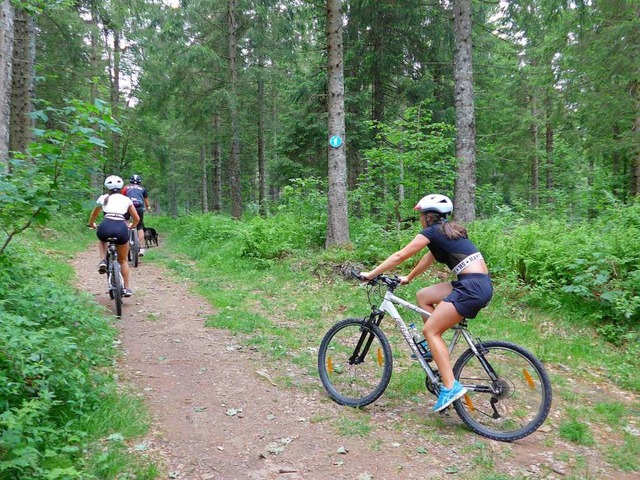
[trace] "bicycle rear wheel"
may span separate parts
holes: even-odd
[[[331,398],[339,404],[354,407],[361,407],[372,403],[382,395],[389,383],[392,371],[392,350],[387,338],[379,327],[362,319],[350,318],[341,321],[332,326],[325,335],[320,345],[318,359],[318,369],[322,383]]]
[[[486,363],[486,368],[470,348],[464,352],[453,367],[454,377],[467,388],[468,392],[463,398],[453,404],[456,411],[464,423],[476,433],[498,441],[512,441],[526,437],[539,428],[548,415],[552,400],[552,392],[550,380],[542,364],[535,356],[525,349],[512,343],[497,341],[476,344],[477,349]],[[492,381],[486,369],[494,372],[497,379]]]
[[[116,314],[119,318],[122,314],[123,292],[124,284],[123,277],[122,277],[120,264],[117,262],[113,262],[113,273],[111,276],[111,285],[112,297],[115,301],[116,310]]]
[[[129,244],[128,261],[133,267],[137,268],[139,264],[139,259],[140,245],[137,230],[133,229],[130,229],[129,232],[130,237]]]

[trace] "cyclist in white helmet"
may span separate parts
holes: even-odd
[[[420,307],[430,312],[431,316],[424,319],[423,332],[441,376],[443,385],[433,410],[438,413],[466,393],[466,389],[454,378],[448,349],[442,338],[444,332],[465,318],[475,318],[480,309],[486,306],[492,297],[493,289],[487,266],[481,254],[476,247],[468,238],[467,231],[463,226],[447,220],[447,216],[453,212],[453,205],[450,199],[444,195],[432,194],[422,198],[414,208],[420,212],[420,220],[423,230],[405,247],[390,256],[372,271],[361,273],[365,278],[372,279],[386,271],[397,266],[426,247],[429,250],[407,276],[400,277],[402,284],[406,284],[427,270],[435,261],[445,263],[457,276],[457,280],[435,284],[417,291],[417,302]]]
[[[131,228],[135,228],[140,219],[130,198],[124,196],[120,192],[124,184],[122,178],[113,175],[106,178],[104,185],[108,192],[97,199],[97,204],[90,216],[88,226],[93,229],[97,228],[96,234],[100,241],[99,246],[100,262],[98,268],[100,274],[106,273],[107,269],[106,259],[108,238],[117,237],[117,252],[124,282],[123,296],[129,297],[133,294],[129,286],[129,272],[128,259],[129,240],[128,223],[124,215],[128,213],[132,220]],[[101,210],[105,214],[101,223],[96,227],[96,220]]]

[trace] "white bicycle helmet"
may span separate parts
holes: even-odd
[[[443,215],[450,214],[453,210],[453,203],[447,196],[438,194],[431,194],[422,198],[414,208],[422,213],[433,212]]]
[[[122,189],[124,185],[124,183],[121,177],[113,175],[112,175],[108,177],[107,177],[104,183],[104,185],[109,191]]]

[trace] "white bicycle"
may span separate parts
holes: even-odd
[[[454,334],[449,346],[450,354],[462,338],[469,347],[460,355],[453,368],[454,377],[467,389],[467,394],[453,403],[454,409],[463,422],[475,433],[495,440],[508,442],[526,437],[538,429],[547,417],[552,403],[552,388],[547,372],[540,361],[529,351],[515,344],[503,341],[479,341],[470,335],[466,318],[453,327]],[[318,366],[321,381],[329,396],[339,404],[354,407],[361,407],[371,404],[383,394],[390,381],[393,365],[391,346],[381,327],[381,323],[387,312],[392,317],[426,374],[426,389],[437,397],[441,384],[440,376],[434,365],[424,358],[395,306],[399,305],[428,318],[429,312],[395,295],[394,291],[400,284],[399,278],[381,275],[369,281],[354,271],[353,276],[366,283],[371,312],[367,317],[341,320],[331,327],[324,336],[319,349]],[[371,302],[372,297],[383,300],[378,308]]]

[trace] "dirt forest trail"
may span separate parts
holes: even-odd
[[[142,258],[140,267],[132,270],[133,297],[125,299],[122,318],[114,321],[119,329],[122,354],[117,366],[122,382],[143,397],[151,415],[152,425],[146,438],[136,440],[135,444],[146,444],[146,452],[159,458],[164,472],[161,478],[183,480],[286,479],[471,479],[474,468],[473,454],[465,454],[465,446],[473,445],[481,438],[469,433],[463,436],[451,433],[460,422],[455,415],[444,418],[439,444],[432,443],[413,428],[403,428],[407,413],[424,416],[430,409],[429,403],[409,407],[413,412],[385,409],[384,402],[370,409],[375,428],[365,437],[339,435],[332,423],[322,420],[337,417],[341,407],[327,400],[318,388],[309,393],[301,390],[276,386],[270,378],[283,373],[272,369],[286,369],[289,376],[299,374],[283,362],[264,365],[260,353],[244,346],[242,339],[224,330],[204,328],[205,319],[214,312],[206,301],[190,291],[188,285],[176,282],[165,269]],[[511,478],[565,478],[564,467],[553,460],[556,447],[545,447],[545,432],[538,432],[514,444],[487,441],[490,451],[499,454],[501,464],[495,469]],[[78,254],[73,262],[80,288],[95,296],[96,300],[112,312],[113,304],[108,297],[105,278],[97,272],[97,252],[91,248]],[[602,471],[593,478],[633,478]]]

